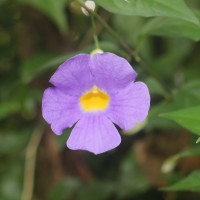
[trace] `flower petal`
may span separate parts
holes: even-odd
[[[113,95],[111,101],[109,108],[106,113],[107,117],[109,117],[115,124],[119,125],[122,129],[126,130],[132,128],[138,123],[144,120],[147,116],[149,110],[150,104],[150,97],[149,92],[147,87],[144,83],[140,82],[135,82],[117,94]]]
[[[127,60],[112,53],[106,53],[98,54],[94,54],[91,58],[91,71],[95,79],[97,86],[107,91],[111,92],[111,93],[115,91],[116,93],[116,89],[122,89],[136,79],[137,74],[133,69],[129,63],[128,64]]]
[[[94,153],[95,154],[99,154],[107,151],[112,149],[116,147],[120,144],[121,140],[121,138],[117,130],[110,120],[105,117],[106,116],[101,116],[94,113],[95,114],[89,114],[84,116],[75,126],[67,142],[68,149],[69,148],[73,150],[86,150]]]
[[[62,134],[63,129],[70,127],[81,118],[82,113],[79,108],[78,101],[77,97],[69,96],[65,94],[60,90],[56,88],[49,88],[45,90],[42,101],[42,110],[43,118],[50,124],[52,129],[55,133],[59,135]]]
[[[66,61],[61,65],[60,66],[51,78],[50,81],[53,85],[65,91],[67,91],[68,94],[78,96],[82,93],[90,89],[91,89],[94,84],[93,77],[90,70],[90,55],[86,54],[80,54],[76,56],[75,56],[70,59]]]

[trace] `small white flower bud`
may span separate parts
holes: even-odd
[[[85,5],[89,10],[94,11],[96,6],[95,2],[91,0],[87,0],[85,3]],[[88,12],[85,8],[81,7],[81,9],[84,15],[85,14],[87,16],[90,14]]]

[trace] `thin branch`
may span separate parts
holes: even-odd
[[[133,51],[131,47],[115,32],[101,16],[94,11],[91,10],[83,3],[78,0],[77,1],[81,7],[82,7],[87,10],[90,15],[96,17],[97,19],[107,30],[118,42],[124,50],[128,53],[139,63],[141,60],[140,56],[136,53],[138,52]]]
[[[97,35],[97,30],[94,18],[93,13],[91,13],[90,17],[91,15],[91,21],[93,29],[93,34],[95,45],[97,49],[100,49],[99,43]]]
[[[24,178],[23,183],[23,188],[21,200],[32,200],[34,186],[35,170],[36,160],[37,152],[42,135],[42,132],[40,128],[36,128],[31,137],[26,149],[25,160]]]

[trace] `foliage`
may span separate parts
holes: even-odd
[[[69,129],[60,138],[55,138],[48,125],[44,123],[41,114],[41,101],[43,92],[53,71],[63,62],[70,57],[79,53],[89,53],[95,48],[93,40],[94,30],[91,24],[89,16],[85,16],[81,10],[81,3],[77,0],[32,0],[28,1],[22,0],[11,1],[3,0],[0,4],[0,157],[0,199],[6,200],[23,199],[21,200],[37,199],[61,200],[68,199],[138,199],[161,200],[173,190],[175,200],[184,200],[200,198],[199,193],[185,195],[181,191],[200,192],[199,170],[200,162],[199,158],[200,150],[199,145],[196,141],[200,134],[200,82],[199,78],[200,30],[200,0],[94,0],[97,7],[93,14],[96,25],[96,31],[101,49],[105,51],[110,51],[127,58],[137,71],[140,79],[148,85],[151,95],[151,108],[149,118],[143,123],[138,125],[135,129],[122,133],[122,143],[119,148],[96,157],[90,153],[68,150],[65,146],[65,141],[69,134]],[[161,149],[154,144],[150,148],[146,148],[149,144],[149,138],[154,136]],[[163,143],[158,140],[159,136],[168,135],[169,139]],[[173,133],[177,133],[177,141],[172,138]],[[179,136],[183,142],[178,146]],[[26,188],[32,189],[33,193],[27,192]],[[162,171],[163,165],[168,168]],[[151,169],[150,161],[154,163]],[[39,134],[34,133],[39,130]],[[149,152],[153,154],[151,158]],[[28,185],[26,179],[28,175]],[[34,188],[30,188],[32,183]],[[162,150],[166,147],[166,151]]]
[[[192,132],[196,133],[198,136],[200,133],[200,119],[199,115],[200,111],[200,107],[198,106],[196,107],[192,107],[187,109],[183,109],[179,111],[171,112],[167,114],[168,113],[161,115],[165,117],[173,120],[184,127],[188,129]]]

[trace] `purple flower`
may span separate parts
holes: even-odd
[[[94,55],[82,54],[73,57],[62,64],[51,78],[49,82],[55,86],[45,90],[42,102],[42,110],[44,119],[50,124],[52,129],[57,135],[61,135],[63,130],[72,126],[75,125],[67,142],[67,146],[71,149],[76,150],[78,149],[85,150],[98,154],[108,151],[118,146],[121,142],[121,138],[113,123],[117,124],[121,128],[125,130],[132,128],[138,123],[144,120],[147,116],[150,104],[150,96],[147,86],[141,82],[134,82],[137,74],[126,60],[112,53],[103,53]]]

